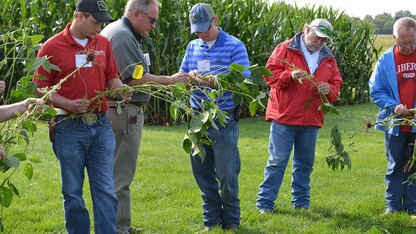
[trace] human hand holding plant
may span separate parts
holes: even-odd
[[[6,85],[4,81],[0,81],[0,93],[3,93],[5,91]]]
[[[296,69],[292,71],[291,76],[294,81],[300,81],[298,82],[302,83],[302,81],[308,79],[307,73],[301,69]]]
[[[404,116],[404,117],[413,115],[414,114],[414,110],[408,109],[406,105],[400,104],[398,105],[396,105],[394,109],[394,114],[400,116]]]

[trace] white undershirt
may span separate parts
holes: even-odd
[[[207,42],[206,43],[210,49],[213,45],[214,45],[217,39]]]
[[[312,54],[311,55],[307,48],[304,42],[301,37],[301,49],[303,53],[304,57],[305,60],[308,66],[311,73],[311,75],[313,75],[318,67],[319,58],[319,54],[320,50],[319,50]]]
[[[85,47],[88,42],[88,38],[83,39],[79,39],[74,37],[72,38],[78,43],[84,47]]]

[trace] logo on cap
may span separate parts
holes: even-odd
[[[102,11],[106,11],[107,9],[106,5],[104,1],[97,1],[98,7],[99,10]]]

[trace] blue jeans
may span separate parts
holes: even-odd
[[[203,200],[203,217],[204,225],[210,227],[220,225],[224,228],[240,225],[240,201],[238,197],[238,191],[239,187],[238,180],[238,175],[240,171],[240,157],[238,147],[237,148],[239,131],[238,128],[238,123],[230,113],[230,117],[224,129],[217,121],[219,131],[212,127],[208,129],[210,140],[215,143],[209,146],[205,145],[206,156],[203,162],[200,157],[191,155],[191,163],[194,177],[201,191],[201,195]]]
[[[62,120],[63,116],[58,116],[56,120],[61,122],[56,126],[55,139],[53,145],[53,149],[60,163],[62,186],[62,192],[64,200],[65,222],[67,233],[82,234],[90,232],[90,220],[88,210],[86,209],[83,197],[84,171],[86,167],[88,175],[93,206],[95,233],[115,233],[115,222],[117,207],[117,199],[114,191],[113,168],[115,141],[114,136],[109,120],[105,115],[101,115],[98,121],[92,125],[87,125],[82,122],[81,118]]]
[[[409,158],[406,159],[406,151],[409,150],[409,144],[415,142],[416,133],[408,133],[400,132],[398,136],[394,136],[387,133],[385,135],[385,148],[388,165],[385,179],[387,187],[385,195],[386,203],[386,210],[393,212],[405,211],[408,212],[416,212],[416,185],[410,185],[404,182],[408,180],[409,176],[416,172],[415,167],[409,168],[409,172],[404,172],[404,167]],[[415,178],[411,182],[416,183]]]
[[[309,208],[310,204],[310,176],[312,172],[314,163],[316,143],[319,131],[319,127],[315,127],[283,125],[272,121],[270,129],[269,148],[269,159],[264,174],[264,180],[259,187],[260,191],[257,195],[256,205],[258,209],[269,210],[274,210],[274,201],[277,199],[279,191],[292,149],[294,146],[294,151],[292,173],[292,205],[296,208]]]

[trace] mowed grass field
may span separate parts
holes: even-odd
[[[327,115],[325,126],[321,129],[318,141],[314,171],[312,175],[311,210],[295,210],[291,205],[291,162],[289,163],[276,205],[276,209],[272,214],[260,215],[255,206],[256,194],[263,179],[263,172],[268,156],[267,148],[269,132],[269,123],[265,122],[263,117],[241,119],[239,145],[242,162],[242,168],[239,179],[242,218],[239,233],[412,233],[416,233],[416,221],[406,214],[382,215],[384,211],[384,175],[386,168],[383,133],[375,130],[366,131],[364,125],[365,120],[374,120],[378,109],[374,104],[359,105],[338,107],[341,117]],[[182,126],[145,126],[143,136],[137,170],[131,190],[132,194],[133,225],[143,227],[146,233],[195,233],[203,228],[202,220],[201,197],[192,175],[189,157],[182,149],[181,145],[186,128]],[[34,143],[28,150],[29,154],[37,155],[42,158],[42,163],[34,165],[35,173],[31,182],[23,177],[20,168],[13,177],[15,184],[20,190],[21,198],[15,197],[11,207],[2,210],[6,233],[65,233],[58,161],[53,154],[47,135],[47,128],[45,123],[39,123],[39,130]],[[328,154],[330,130],[336,124],[344,133],[343,144],[354,143],[347,150],[352,157],[352,171],[333,171],[325,165],[324,160]],[[84,188],[86,205],[91,210],[91,200],[87,182]],[[210,233],[225,233],[220,229],[215,229]]]
[[[378,48],[382,47],[383,48],[382,51],[384,51],[391,47],[395,43],[394,40],[393,35],[381,34],[375,35],[376,37],[376,39],[374,43],[375,47]]]

